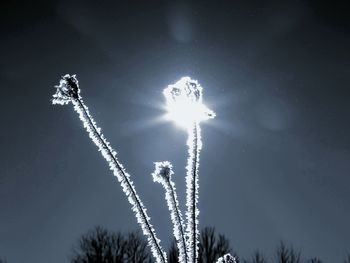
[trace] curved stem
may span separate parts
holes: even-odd
[[[144,234],[148,237],[148,242],[156,261],[165,263],[167,262],[166,255],[160,245],[160,241],[157,237],[154,229],[149,220],[150,219],[137,193],[129,174],[126,172],[121,163],[117,160],[116,153],[101,133],[95,122],[89,113],[88,108],[84,104],[81,97],[77,98],[72,98],[72,102],[75,110],[78,114],[91,139],[97,146],[108,163],[115,176],[117,177],[129,201],[132,206],[132,210],[136,213],[136,217],[139,224],[140,224]]]

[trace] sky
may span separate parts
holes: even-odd
[[[350,29],[349,8],[337,1],[324,4],[319,1],[182,1],[9,1],[0,5],[0,86],[1,90],[0,169],[0,257],[11,263],[29,262],[42,263],[68,262],[73,246],[81,235],[98,224],[123,233],[139,228],[119,185],[86,133],[71,105],[51,105],[51,97],[61,76],[67,73],[77,74],[84,100],[106,137],[118,152],[118,157],[131,175],[137,190],[147,208],[164,247],[171,241],[171,225],[162,187],[152,182],[153,162],[167,160],[173,163],[179,198],[183,212],[185,198],[186,132],[169,122],[162,121],[165,101],[161,90],[185,76],[197,79],[203,88],[203,99],[207,106],[216,112],[216,118],[201,125],[203,145],[200,168],[200,227],[213,226],[230,239],[232,247],[240,256],[249,257],[256,248],[271,256],[277,244],[282,240],[300,250],[305,257],[318,256],[326,262],[340,262],[350,250],[350,136],[350,47]]]

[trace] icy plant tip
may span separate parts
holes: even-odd
[[[73,99],[79,99],[80,97],[80,92],[78,80],[77,81],[76,75],[71,75],[67,74],[63,76],[62,77],[59,84],[55,86],[56,90],[56,92],[53,96],[52,103],[55,104],[59,104],[63,105],[67,104]]]
[[[163,183],[164,181],[168,181],[170,180],[170,176],[174,174],[172,170],[172,165],[170,162],[166,161],[162,162],[155,162],[155,170],[153,174],[152,173],[154,182]]]
[[[210,119],[215,117],[215,113],[211,110],[206,107],[202,102],[202,88],[199,83],[195,80],[193,80],[189,77],[182,77],[179,81],[174,84],[170,85],[164,89],[163,93],[166,99],[166,107],[167,113],[166,118],[169,120],[173,120],[178,125],[182,127],[187,129],[191,127],[194,123],[198,123],[202,121]]]
[[[228,253],[229,254],[226,254],[218,259],[216,263],[236,263],[236,260],[232,255]]]

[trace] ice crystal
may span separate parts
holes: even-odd
[[[155,170],[153,174],[153,180],[162,184],[165,190],[165,197],[170,212],[171,220],[173,224],[173,231],[179,252],[179,263],[188,263],[188,257],[187,253],[185,235],[182,216],[179,206],[176,190],[175,184],[172,180],[171,176],[174,174],[172,170],[172,166],[170,162],[165,161],[163,162],[155,162]]]
[[[148,240],[148,243],[151,248],[152,253],[156,260],[156,262],[160,262],[164,263],[167,262],[166,254],[160,245],[160,241],[157,237],[154,229],[150,222],[150,218],[147,214],[146,210],[140,198],[137,194],[133,183],[130,178],[130,176],[117,158],[116,153],[105,138],[100,129],[90,114],[88,108],[84,103],[79,91],[78,81],[75,75],[70,76],[68,73],[60,81],[60,85],[56,87],[57,89],[56,93],[52,102],[54,104],[61,104],[63,105],[72,102],[74,106],[74,110],[78,113],[80,119],[89,136],[108,163],[110,168],[115,176],[116,176],[135,214],[136,218]]]

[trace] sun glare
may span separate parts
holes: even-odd
[[[166,111],[167,109],[166,119],[174,121],[177,125],[181,127],[186,129],[190,128],[193,123],[202,121],[213,118],[215,117],[215,113],[206,107],[202,102],[202,88],[198,82],[188,77],[182,77],[179,81],[172,85],[170,85],[165,89],[164,89],[163,93],[166,98]]]

